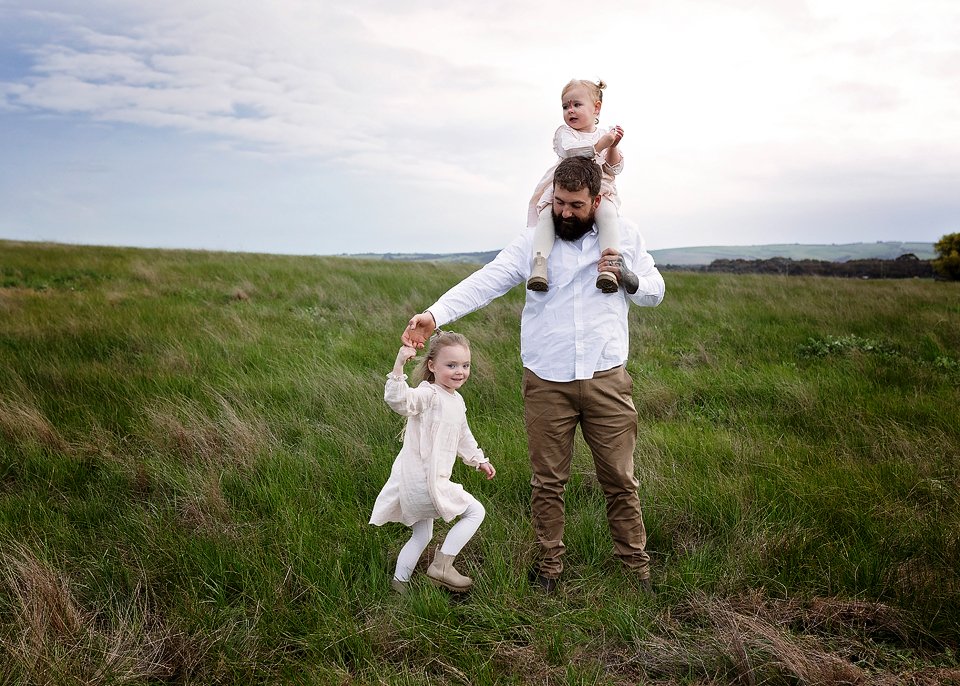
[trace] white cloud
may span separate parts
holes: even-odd
[[[425,64],[418,56],[373,44],[350,32],[357,28],[349,18],[314,9],[313,5],[288,3],[303,22],[298,23],[267,5],[248,5],[244,11],[223,13],[215,3],[213,12],[179,15],[181,7],[171,7],[169,15],[129,29],[127,35],[105,33],[94,26],[96,17],[70,17],[69,43],[37,46],[31,71],[21,82],[5,89],[7,105],[63,113],[84,112],[101,121],[132,122],[215,134],[279,154],[333,157],[362,165],[369,165],[370,153],[388,154],[410,164],[428,150],[440,159],[433,165],[447,176],[435,121],[440,118],[440,131],[453,118],[461,131],[482,117],[477,110],[458,106],[465,99],[475,98],[474,89],[483,79],[476,69],[459,70],[444,64]],[[63,22],[63,15],[46,15]],[[427,94],[439,95],[434,103]],[[447,101],[453,107],[437,107]]]
[[[624,125],[627,167],[619,182],[625,213],[640,220],[670,217],[671,236],[651,237],[651,245],[674,239],[677,230],[700,236],[719,214],[765,213],[784,203],[855,197],[947,203],[939,189],[960,183],[960,9],[953,0],[782,0],[760,3],[743,0],[616,1],[585,13],[582,4],[562,0],[549,4],[362,0],[342,5],[302,1],[172,0],[162,3],[109,0],[38,0],[0,5],[0,39],[30,62],[27,69],[0,72],[0,111],[8,115],[82,117],[89,122],[138,126],[195,138],[195,142],[228,155],[257,156],[273,164],[304,159],[367,184],[435,192],[432,203],[458,203],[479,226],[503,223],[506,205],[516,219],[498,235],[510,235],[524,218],[522,204],[551,159],[550,134],[559,123],[558,90],[569,77],[604,78],[609,84],[602,120]],[[402,217],[424,212],[422,203],[397,209]]]

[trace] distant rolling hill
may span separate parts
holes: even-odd
[[[674,248],[651,250],[651,254],[658,265],[689,266],[703,266],[719,259],[733,259],[756,260],[778,257],[799,260],[809,259],[836,262],[869,259],[895,259],[905,254],[913,254],[922,260],[935,259],[934,243],[914,242],[879,241],[872,243],[827,244],[776,244],[752,246],[715,246]],[[492,251],[441,254],[419,253],[355,254],[349,257],[406,261],[432,261],[467,262],[484,264],[492,260],[499,251]]]
[[[873,243],[829,244],[776,244],[753,246],[717,246],[663,249],[650,251],[657,264],[683,266],[706,265],[718,259],[733,259],[758,260],[778,257],[796,260],[820,260],[834,262],[871,259],[895,259],[905,254],[913,254],[921,260],[930,260],[936,257],[933,243],[917,242],[877,242]]]

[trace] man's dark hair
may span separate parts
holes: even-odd
[[[595,197],[600,193],[601,179],[601,169],[591,158],[575,156],[563,159],[559,164],[554,175],[554,186],[572,192],[577,192],[586,187],[590,193],[591,197]]]

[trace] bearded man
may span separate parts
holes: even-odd
[[[564,493],[570,473],[578,424],[593,457],[597,479],[605,494],[607,518],[617,557],[633,572],[642,589],[651,592],[650,564],[634,466],[638,416],[632,398],[632,380],[625,367],[629,349],[628,306],[656,307],[664,298],[665,284],[636,227],[621,218],[621,250],[607,249],[600,255],[594,216],[600,201],[601,169],[589,158],[571,157],[562,161],[555,171],[553,208],[556,242],[548,260],[550,291],[527,291],[521,318],[522,391],[531,471],[531,517],[539,548],[539,561],[530,571],[530,583],[548,593],[554,592],[563,569]],[[422,313],[411,318],[401,338],[407,344],[421,349],[434,330],[481,308],[530,277],[533,229],[522,233],[491,262],[456,285]],[[615,293],[604,293],[595,286],[598,271],[613,272],[621,288]]]

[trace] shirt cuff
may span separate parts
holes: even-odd
[[[435,304],[425,310],[432,315],[435,323],[435,327],[439,329],[442,325],[452,321],[452,318],[445,308],[438,303]]]

